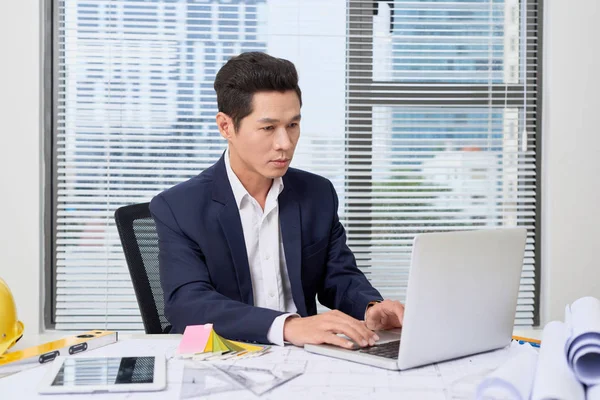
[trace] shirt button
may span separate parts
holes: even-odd
[[[265,257],[266,260],[269,260],[270,259],[270,255],[268,254],[266,254]]]
[[[269,295],[272,299],[275,295],[274,292],[269,292]]]

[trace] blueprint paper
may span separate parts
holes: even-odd
[[[36,363],[30,363],[28,364],[19,364],[12,366],[8,365],[3,367],[1,372],[0,373],[0,379],[28,369],[37,367],[41,365],[42,364]]]
[[[574,302],[571,306],[566,306],[565,317],[565,322],[568,338],[564,350],[568,365],[570,366],[578,380],[583,383],[591,386],[600,384],[600,300],[593,297],[583,297]]]
[[[537,365],[538,351],[529,345],[521,345],[514,343],[511,346],[510,357],[501,366],[489,375],[477,386],[476,399],[480,400],[489,398],[506,397],[516,400],[529,400],[530,397]]]
[[[183,373],[181,385],[180,399],[202,398],[219,393],[242,390],[243,388],[225,374],[207,364],[195,365],[186,361]]]
[[[567,329],[563,323],[558,321],[554,321],[547,324],[544,329],[542,336],[542,344],[539,355],[531,400],[551,400],[556,399],[585,400],[585,392],[584,387],[576,378],[568,365],[564,352],[567,339]]]
[[[595,385],[597,386],[591,386],[587,388],[586,397],[587,400],[600,400],[600,385]]]
[[[306,366],[306,362],[300,366],[292,364],[263,365],[261,368],[237,365],[215,365],[215,367],[227,374],[230,378],[255,394],[259,396],[303,374]]]
[[[304,373],[261,395],[260,400],[307,400],[311,399],[354,400],[377,399],[462,400],[473,399],[478,383],[509,358],[510,348],[467,357],[451,361],[405,371],[391,371],[309,353],[295,346],[272,347],[270,352],[260,357],[233,361],[197,362],[200,366],[212,368],[215,376],[222,373],[211,365],[218,363],[262,368],[266,365],[305,365]],[[160,338],[128,339],[92,351],[99,356],[125,356],[139,354],[165,354],[168,361],[166,390],[158,392],[136,393],[133,398],[150,400],[179,399],[181,394],[185,363],[176,353],[181,337],[177,335],[160,335]],[[38,398],[36,385],[31,382],[39,382],[49,365],[44,365],[0,379],[0,397],[8,399],[23,399]],[[209,400],[241,400],[258,398],[251,390],[241,387],[234,391],[234,381],[228,391],[223,391],[218,383],[209,379],[205,386],[212,393],[204,397]],[[128,400],[132,398],[130,393],[92,395],[94,400]],[[51,400],[89,400],[90,395],[53,395]]]

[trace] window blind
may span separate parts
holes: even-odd
[[[262,0],[56,0],[54,139],[53,319],[56,329],[143,330],[139,312],[113,219],[114,210],[123,205],[147,201],[161,191],[201,172],[219,158],[226,146],[215,127],[216,95],[212,87],[217,70],[232,56],[244,51],[261,51],[293,61],[298,68],[304,103],[301,137],[292,166],[326,176],[333,182],[340,200],[339,214],[360,267],[385,297],[404,300],[412,238],[419,232],[520,225],[528,228],[529,235],[516,319],[516,324],[535,324],[538,289],[536,278],[538,181],[536,150],[539,141],[537,97],[538,23],[537,2],[509,0],[432,1]]]

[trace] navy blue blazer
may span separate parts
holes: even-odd
[[[159,240],[160,279],[164,294],[165,314],[172,327],[172,333],[182,333],[187,325],[213,323],[215,331],[226,338],[267,343],[267,333],[274,319],[283,312],[253,306],[253,292],[248,260],[239,211],[227,176],[224,157],[196,177],[166,190],[152,199],[149,208],[156,223]],[[346,244],[346,234],[337,216],[338,200],[333,185],[325,178],[290,167],[283,178],[284,189],[278,197],[281,234],[294,302],[300,316],[316,315],[317,309],[315,297],[326,307],[339,310],[362,321],[368,302],[383,299],[357,267],[354,255]]]

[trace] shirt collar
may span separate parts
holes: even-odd
[[[229,149],[228,147],[224,155],[227,176],[231,186],[238,209],[240,209],[243,200],[246,196],[251,197],[250,195],[237,176],[231,167],[229,158],[230,156]],[[283,191],[284,187],[283,181],[281,177],[278,177],[273,179],[272,185],[267,196],[273,196],[277,197]]]

